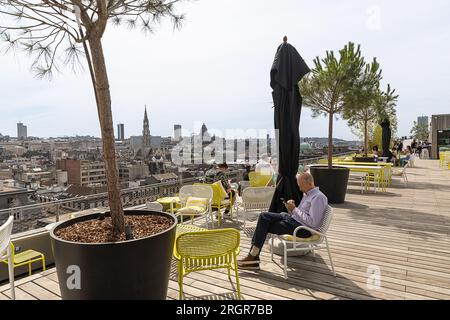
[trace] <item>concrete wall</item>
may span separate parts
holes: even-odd
[[[32,249],[40,252],[44,254],[46,259],[46,265],[50,266],[54,264],[54,260],[50,242],[49,232],[43,228],[19,234],[12,235],[12,240],[16,247],[16,253],[22,252],[25,250]],[[8,279],[8,273],[7,264],[0,263],[0,283]],[[15,276],[16,278],[21,275],[27,275],[28,271],[28,265],[26,265],[21,267],[15,268]],[[32,265],[33,274],[36,270],[41,270],[42,266],[42,262],[35,262]]]
[[[437,131],[442,130],[449,130],[450,128],[450,114],[445,114],[447,115],[433,115],[431,119],[431,139],[432,137],[431,143],[432,141],[431,155],[432,159],[438,159],[437,140]]]

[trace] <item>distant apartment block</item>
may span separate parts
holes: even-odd
[[[56,165],[57,169],[67,171],[67,176],[68,184],[72,184],[80,186],[99,185],[97,184],[106,185],[106,180],[105,167],[103,162],[99,161],[76,160],[70,159],[61,159],[56,161]]]
[[[124,182],[131,181],[135,181],[140,179],[144,179],[145,177],[149,175],[149,169],[148,165],[141,163],[139,164],[120,164],[119,167],[119,176],[120,180]]]
[[[22,140],[27,138],[27,126],[20,122],[18,123],[17,124],[17,135],[18,139],[22,139]]]
[[[31,169],[30,171],[18,173],[17,175],[21,184],[26,187],[33,188],[38,188],[44,186],[49,186],[56,185],[62,187],[67,186],[68,178],[68,173],[65,171],[59,170],[43,171],[39,169]]]
[[[5,185],[3,181],[0,181],[0,210],[15,207],[26,205],[30,203],[30,200],[27,198],[34,192],[24,188],[14,187]],[[19,217],[14,217],[17,218]]]
[[[125,139],[124,126],[125,125],[121,123],[117,125],[117,140],[122,141],[126,140]]]

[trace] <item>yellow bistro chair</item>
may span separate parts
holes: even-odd
[[[31,264],[34,262],[42,261],[42,266],[44,272],[46,269],[45,259],[45,255],[40,252],[33,250],[26,250],[22,252],[16,254],[15,251],[15,247],[13,243],[11,241],[11,247],[13,267],[14,269],[21,266],[28,265],[29,276],[30,275],[32,274],[31,268]],[[1,262],[6,263],[7,265],[8,261],[6,260],[2,260]]]
[[[268,185],[271,181],[272,179],[272,175],[262,174],[253,171],[249,173],[250,186],[253,187],[264,187]]]
[[[213,195],[211,207],[217,209],[218,213],[218,226],[222,225],[221,224],[221,209],[230,207],[230,212],[231,218],[233,215],[233,208],[234,207],[229,204],[233,202],[232,193],[228,195],[226,191],[222,185],[221,181],[218,181],[211,184],[201,183],[194,183],[194,187],[196,185],[208,185],[212,187],[213,191]],[[229,196],[229,198],[230,199],[225,198]]]
[[[445,152],[440,152],[439,155],[439,167],[444,167],[445,165],[445,156],[446,156]]]
[[[177,236],[175,245],[174,256],[178,263],[179,300],[183,299],[183,278],[190,272],[218,269],[223,268],[228,269],[228,277],[231,282],[231,270],[235,271],[237,294],[239,299],[241,299],[240,287],[237,264],[237,255],[239,254],[240,238],[239,230],[228,228],[226,229],[208,230],[182,233]]]

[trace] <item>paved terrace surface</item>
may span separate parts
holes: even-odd
[[[384,193],[375,193],[360,194],[358,185],[350,185],[345,205],[333,205],[335,216],[328,234],[337,274],[336,278],[332,275],[326,251],[317,251],[315,258],[311,255],[289,258],[288,280],[284,280],[280,266],[281,257],[276,256],[276,263],[271,261],[267,245],[261,255],[261,272],[240,271],[241,288],[244,299],[450,299],[450,170],[439,169],[437,161],[416,160],[416,167],[408,170],[408,185],[394,177],[393,185]],[[226,272],[219,270],[189,274],[184,280],[186,299],[236,299],[233,287],[228,280]],[[46,271],[16,281],[16,294],[18,299],[61,299],[55,267]],[[247,253],[257,216],[255,215],[242,233],[241,246],[242,256]],[[168,294],[168,299],[178,299],[178,289],[175,263],[173,265]],[[367,285],[368,270],[380,269],[381,275],[381,285],[378,289]],[[8,284],[0,287],[0,300],[9,298]],[[228,220],[224,226],[241,227]]]

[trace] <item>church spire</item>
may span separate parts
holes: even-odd
[[[143,133],[142,144],[143,148],[150,147],[150,137],[149,122],[147,114],[147,109],[145,104],[144,120],[143,121]]]
[[[145,122],[146,120],[148,124],[148,122],[147,109],[145,104],[144,120]]]

